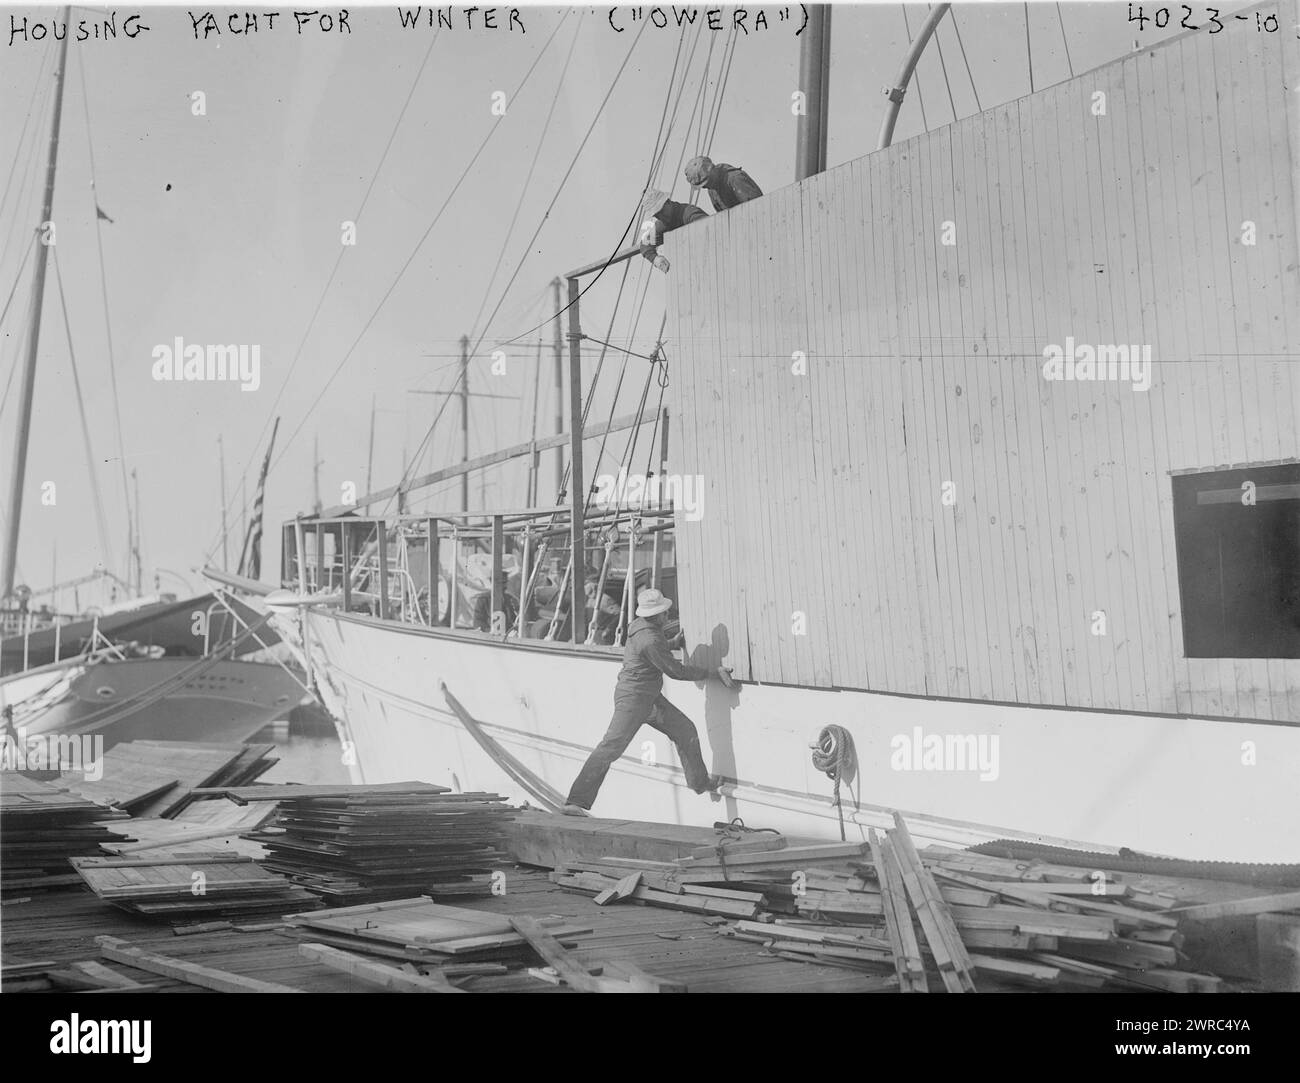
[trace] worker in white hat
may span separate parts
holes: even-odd
[[[720,212],[762,196],[762,191],[744,169],[724,163],[716,164],[707,156],[697,156],[687,163],[684,172],[685,178],[692,188],[703,188],[707,190],[715,210]]]
[[[678,750],[689,787],[698,794],[717,791],[718,778],[709,774],[702,757],[698,733],[692,721],[662,695],[663,679],[702,681],[716,678],[729,688],[735,686],[728,667],[702,668],[676,661],[663,630],[673,602],[656,589],[645,589],[637,595],[636,619],[629,625],[623,663],[616,686],[614,715],[603,739],[591,753],[572,786],[563,811],[570,815],[584,815],[590,809],[611,765],[620,758],[644,723],[667,735]]]

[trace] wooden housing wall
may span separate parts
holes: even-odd
[[[724,647],[739,676],[759,681],[1031,704],[1300,721],[1300,661],[1184,658],[1171,501],[1171,472],[1300,459],[1300,290],[1296,182],[1300,144],[1300,66],[1292,33],[1260,34],[1252,22],[1193,34],[847,164],[670,235],[673,472],[703,475],[702,516],[677,515],[680,608],[692,638]],[[1066,340],[1089,344],[1151,344],[1154,373],[1147,392],[1123,382],[1051,382],[1043,378],[1043,348]],[[1106,635],[1093,635],[1094,612],[1105,612]],[[1255,245],[1242,243],[1245,222],[1254,223]],[[1287,0],[1281,25],[1299,21]]]

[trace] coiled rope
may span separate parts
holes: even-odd
[[[830,724],[822,729],[816,742],[810,746],[812,750],[812,763],[816,769],[826,774],[833,781],[833,802],[837,811],[842,842],[846,837],[840,785],[851,785],[857,775],[858,763],[853,736],[844,726]]]

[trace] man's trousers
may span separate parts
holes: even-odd
[[[698,794],[708,789],[709,774],[702,757],[698,734],[691,720],[659,694],[653,701],[639,698],[616,699],[613,717],[604,737],[591,754],[574,782],[567,800],[571,804],[590,809],[610,767],[625,751],[643,724],[647,724],[670,738],[677,750],[685,771],[687,785]]]

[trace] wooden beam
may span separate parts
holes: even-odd
[[[142,950],[121,939],[110,936],[97,936],[101,956],[114,962],[169,977],[190,984],[222,992],[241,993],[298,993],[302,990],[279,984],[246,977],[225,971]]]
[[[535,447],[540,450],[566,446],[572,442],[572,433],[560,433],[511,446],[416,477],[406,485],[389,487],[361,496],[354,503],[326,508],[315,519],[332,519],[353,514],[359,509],[390,499],[400,491],[406,494],[431,485],[532,453]],[[648,409],[637,415],[625,415],[607,423],[601,422],[586,427],[583,431],[583,439],[591,439],[655,421],[655,409]]]
[[[1300,891],[1281,894],[1271,895],[1189,907],[1167,911],[1168,916],[1193,921],[1203,921],[1221,918],[1247,916],[1296,910],[1300,910]]]
[[[365,983],[381,987],[392,992],[419,993],[464,993],[439,974],[426,976],[401,969],[326,945],[315,943],[304,943],[299,945],[299,954],[312,961],[349,975]]]

